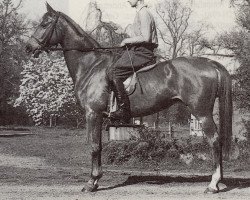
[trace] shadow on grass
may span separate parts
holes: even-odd
[[[0,137],[7,138],[21,137],[26,136],[34,135],[35,134],[27,133],[18,133],[16,134],[0,134]]]
[[[31,130],[27,128],[15,127],[0,127],[0,131],[29,131]]]
[[[117,188],[122,187],[129,185],[132,185],[140,183],[144,183],[160,185],[170,183],[191,183],[206,182],[210,182],[211,180],[211,176],[200,176],[188,177],[184,177],[178,176],[180,177],[162,176],[129,176],[127,180],[123,183],[112,186],[105,188],[101,188],[97,191],[110,190]],[[226,192],[232,190],[236,188],[241,189],[250,187],[250,179],[238,178],[224,178],[222,182],[224,184],[228,187],[219,191],[222,192]]]

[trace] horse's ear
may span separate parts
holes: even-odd
[[[46,2],[47,11],[50,13],[55,14],[57,12],[48,4],[50,3]]]

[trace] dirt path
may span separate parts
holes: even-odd
[[[139,174],[136,170],[131,175],[131,172],[119,172],[119,170],[110,170],[103,178],[101,182],[98,191],[94,193],[85,193],[81,192],[83,184],[88,178],[88,174],[76,178],[72,181],[72,175],[65,176],[68,171],[63,171],[64,176],[57,176],[58,170],[53,166],[48,166],[42,159],[35,157],[22,157],[3,154],[0,157],[1,176],[0,183],[0,200],[86,200],[135,200],[139,199],[146,200],[185,199],[189,200],[232,199],[236,200],[249,199],[250,193],[250,179],[245,179],[237,177],[226,178],[227,186],[221,183],[220,187],[222,191],[221,193],[210,195],[203,193],[207,185],[208,176],[198,176],[188,175],[179,177],[174,174],[164,174],[164,177],[154,174],[155,177],[146,173]],[[33,181],[22,181],[26,176],[33,177]],[[57,179],[54,182],[50,179]],[[53,176],[50,174],[56,174]]]
[[[120,187],[114,188],[104,187],[100,187],[98,192],[89,194],[80,192],[82,187],[79,185],[54,185],[50,186],[28,185],[23,186],[21,185],[12,185],[6,184],[0,185],[1,196],[0,197],[1,200],[41,200],[100,200],[154,200],[152,199],[158,200],[169,199],[178,200],[182,199],[193,200],[198,200],[225,199],[240,200],[245,199],[249,199],[250,193],[250,188],[235,188],[229,191],[211,195],[206,194],[202,193],[207,183],[194,183],[190,184],[178,183],[173,183],[171,184],[154,185],[152,184],[141,184],[131,185]]]

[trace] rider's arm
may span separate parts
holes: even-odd
[[[150,42],[151,36],[151,20],[152,22],[150,15],[146,9],[142,9],[138,14],[139,14],[140,26],[140,35],[138,35],[134,37],[124,39],[121,45],[122,46],[129,43],[137,43],[146,42]]]

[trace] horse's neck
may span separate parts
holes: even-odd
[[[69,25],[67,21],[62,19],[61,21],[62,25],[63,38],[62,38],[60,43],[64,50],[64,55],[67,66],[71,76],[74,82],[75,82],[77,78],[77,74],[79,70],[79,67],[83,68],[86,70],[89,68],[92,63],[91,62],[87,63],[84,63],[84,62],[89,55],[90,57],[89,53],[82,53],[84,52],[80,51],[88,48],[92,48],[99,47],[98,44],[92,41],[84,35],[80,35],[73,26]]]
[[[74,26],[69,24],[66,20],[62,20],[63,28],[63,30],[62,30],[64,34],[63,38],[61,42],[61,46],[65,49],[79,49],[96,48],[101,46],[94,40],[94,39],[87,35],[88,34],[83,31],[80,35],[77,31],[77,28],[74,28]]]
[[[79,81],[79,76],[82,82],[82,80],[86,81],[90,78],[89,73],[94,73],[101,70],[105,70],[109,66],[111,65],[115,57],[112,53],[106,53],[98,51],[82,52],[82,50],[89,48],[97,48],[101,46],[98,43],[87,35],[80,35],[76,31],[72,26],[68,25],[66,21],[63,22],[64,28],[64,36],[61,42],[62,47],[67,50],[64,52],[65,60],[71,76],[74,82]]]
[[[90,77],[91,79],[91,74],[96,73],[100,71],[106,70],[107,67],[111,66],[115,59],[114,55],[110,53],[98,52],[94,51],[86,52],[72,50],[70,51],[65,51],[64,54],[65,60],[69,71],[74,83],[80,81],[87,82]]]

